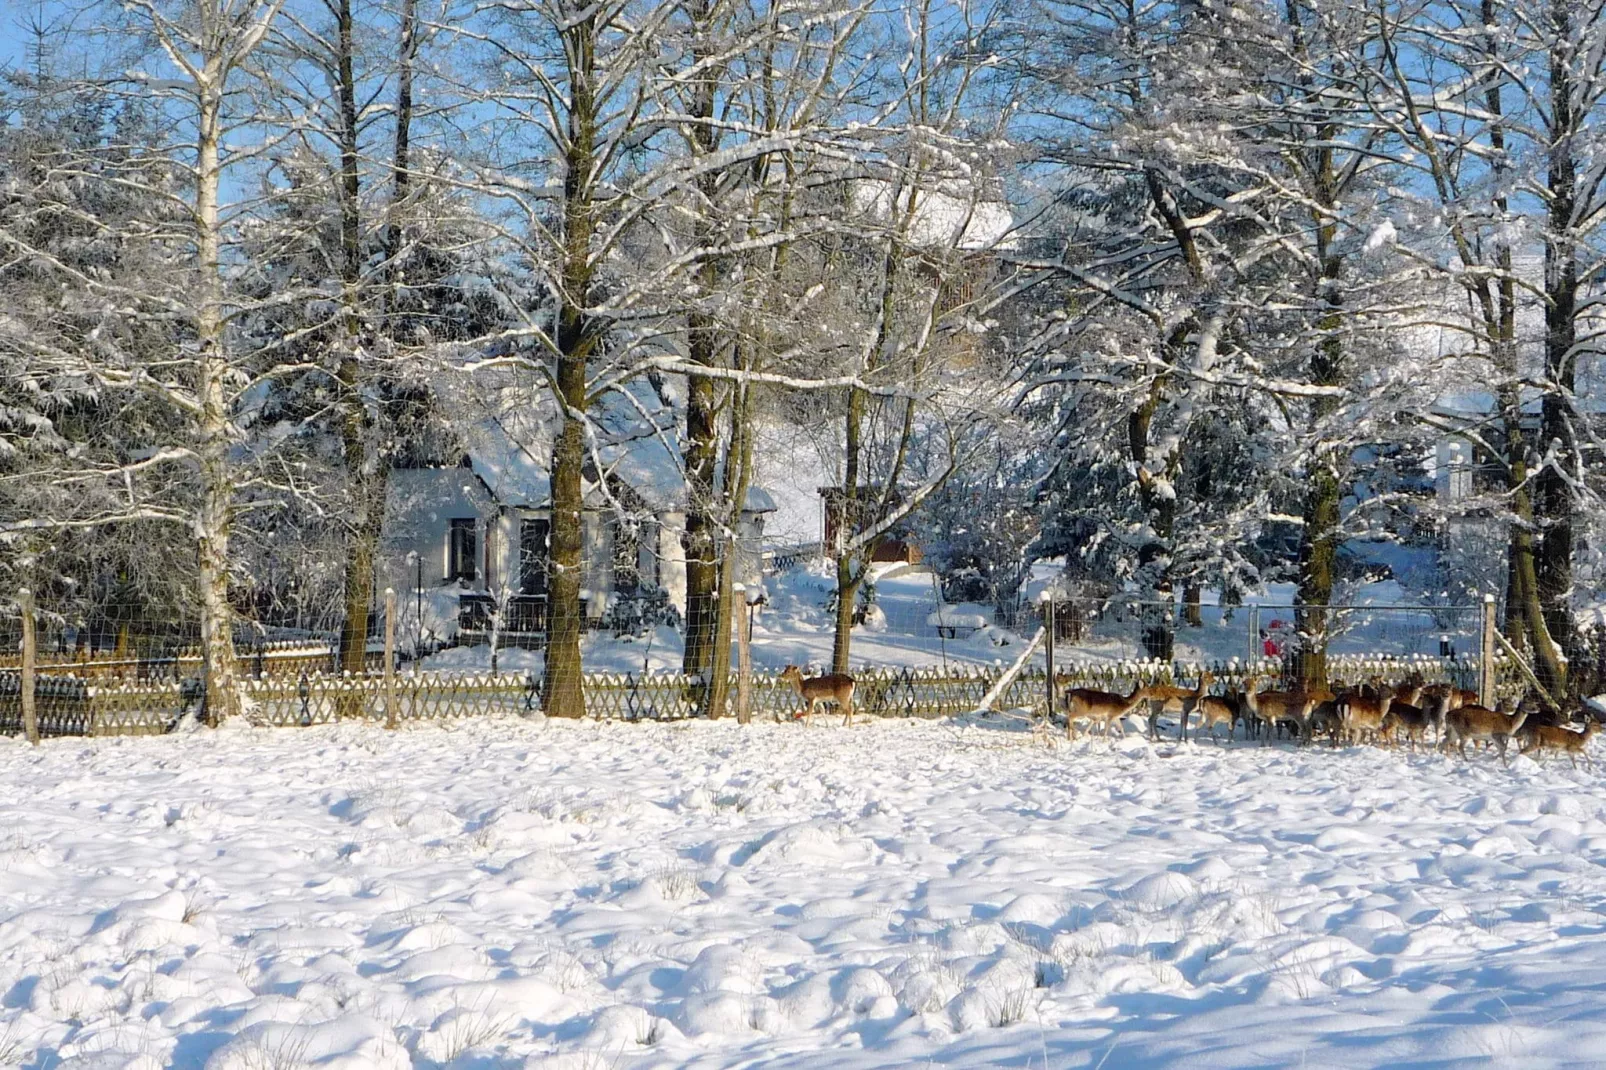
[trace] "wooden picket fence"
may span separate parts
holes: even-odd
[[[242,682],[249,719],[258,724],[284,727],[326,724],[349,719],[385,721],[391,695],[398,723],[505,713],[522,714],[539,709],[539,678],[527,674],[395,673],[372,671],[357,676],[305,671],[297,675],[268,673]],[[70,674],[41,665],[35,690],[41,736],[149,735],[170,732],[187,712],[199,710],[201,695],[197,679],[144,680]],[[952,666],[948,668],[873,668],[856,671],[855,711],[869,716],[935,718],[975,711],[1005,671],[997,666]],[[588,673],[583,683],[588,716],[607,721],[671,720],[695,716],[700,706],[700,679],[676,673]],[[1254,674],[1274,683],[1277,662],[1189,664],[1129,661],[1059,663],[1056,686],[1125,691],[1135,684],[1196,681],[1207,670],[1224,686]],[[1328,661],[1333,683],[1348,684],[1378,678],[1393,684],[1419,673],[1426,682],[1470,686],[1477,678],[1476,658],[1333,656]],[[756,719],[787,719],[801,711],[802,702],[774,671],[758,671],[752,678],[752,712]],[[1011,680],[996,704],[999,709],[1042,710],[1046,700],[1046,671],[1036,668],[1022,671]],[[21,728],[21,681],[19,672],[0,670],[0,733],[16,734]],[[1496,674],[1504,694],[1517,689],[1513,666],[1497,660]]]

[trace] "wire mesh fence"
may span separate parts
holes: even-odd
[[[1281,601],[1233,605],[1107,597],[1054,599],[1055,636],[1058,647],[1080,657],[1198,661],[1255,658],[1294,658],[1316,650],[1331,655],[1370,654],[1398,657],[1476,654],[1480,649],[1482,607],[1477,605],[1433,605],[1420,603],[1301,606]],[[1046,619],[1046,604],[1021,603],[997,614],[1004,625],[1025,634]]]
[[[895,572],[883,576],[881,615],[867,614],[855,639],[863,659],[852,662],[856,711],[873,716],[937,717],[973,711],[992,690],[1040,624],[1052,619],[1057,686],[1125,691],[1135,684],[1193,682],[1206,670],[1224,687],[1254,675],[1267,682],[1309,681],[1313,651],[1321,656],[1319,677],[1337,686],[1410,677],[1477,689],[1482,607],[1409,605],[1189,605],[1118,598],[1060,600],[1020,607],[1012,614],[946,603],[928,572],[899,581]],[[464,592],[437,595],[432,611],[419,592],[400,592],[392,622],[381,609],[369,618],[392,642],[389,662],[382,636],[362,643],[361,670],[343,653],[337,632],[240,616],[234,629],[235,653],[246,715],[263,725],[313,725],[364,717],[407,722],[498,713],[528,713],[540,708],[545,659],[542,644],[511,641],[540,616]],[[35,706],[42,735],[150,734],[171,731],[188,715],[207,716],[197,619],[184,600],[88,598],[68,587],[38,599],[35,611]],[[819,666],[829,661],[833,611],[824,589],[793,581],[787,607],[751,638],[747,687],[710,688],[703,673],[687,671],[686,652],[701,645],[709,660],[766,615],[739,598],[728,621],[703,613],[698,635],[688,614],[588,615],[583,691],[586,716],[611,720],[663,720],[712,715],[716,700],[732,708],[743,691],[755,718],[786,718],[802,709],[803,701],[779,673],[788,662]],[[0,600],[0,732],[21,727],[21,598]],[[996,698],[998,707],[1043,709],[1047,691],[1046,658],[1041,650]],[[401,642],[410,606],[436,615],[437,640],[420,648]]]
[[[408,723],[474,716],[532,714],[540,709],[540,679],[531,673],[375,672],[344,674],[321,672],[261,676],[243,682],[246,712],[251,723],[276,727],[311,726],[350,720]],[[35,685],[41,736],[157,735],[175,730],[187,717],[204,717],[204,696],[196,679],[87,677],[59,669],[42,669]],[[944,717],[975,711],[1006,671],[997,665],[948,668],[867,670],[856,674],[854,713],[876,717]],[[619,721],[664,721],[699,716],[703,704],[701,678],[673,672],[587,674],[583,682],[587,717]],[[1073,661],[1056,664],[1056,688],[1089,687],[1122,692],[1141,684],[1194,682],[1207,671],[1223,686],[1239,685],[1249,676],[1274,677],[1282,663],[1274,659],[1232,659],[1217,662]],[[1480,668],[1471,657],[1335,655],[1331,661],[1335,683],[1357,683],[1375,679],[1394,684],[1412,678],[1470,687]],[[752,716],[785,721],[803,712],[803,700],[778,672],[766,670],[751,675]],[[1042,667],[1030,667],[1010,679],[995,705],[1041,713],[1046,706],[1047,674]],[[13,734],[21,730],[21,674],[5,669],[0,672],[0,732]],[[1500,689],[1510,694],[1520,685],[1509,662],[1496,662]]]

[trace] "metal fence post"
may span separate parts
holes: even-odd
[[[1251,605],[1246,615],[1247,627],[1248,659],[1247,664],[1251,672],[1257,660],[1262,654],[1259,639],[1259,622],[1260,614],[1258,605]]]
[[[1495,599],[1492,594],[1485,594],[1483,599],[1479,675],[1479,703],[1486,708],[1493,708],[1495,693],[1494,654],[1496,638],[1496,608]]]
[[[1055,668],[1055,642],[1056,638],[1055,607],[1055,600],[1051,594],[1045,598],[1044,620],[1046,647],[1046,690],[1047,706],[1044,720],[1051,720],[1055,710],[1056,691]]]
[[[27,587],[19,590],[19,603],[21,611],[22,643],[22,653],[20,679],[21,714],[26,737],[31,744],[38,744],[40,740],[35,691],[36,686],[35,675],[37,651],[33,595]]]
[[[384,636],[384,677],[386,728],[395,729],[398,723],[398,715],[395,690],[395,624],[397,599],[394,589],[387,587],[384,593],[385,603]]]

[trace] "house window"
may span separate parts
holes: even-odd
[[[447,570],[446,578],[448,582],[459,580],[472,583],[476,576],[477,547],[476,522],[475,518],[452,518],[449,523]]]
[[[544,596],[547,592],[547,579],[550,529],[550,521],[546,519],[523,519],[520,526],[520,574],[519,591],[522,596]]]

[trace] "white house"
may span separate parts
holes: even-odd
[[[477,421],[464,432],[466,451],[457,465],[397,468],[390,473],[377,583],[439,605],[454,598],[460,607],[456,628],[472,632],[485,627],[494,604],[506,601],[505,633],[543,632],[547,589],[552,415],[530,406]],[[686,516],[684,468],[669,406],[643,387],[594,411],[594,441],[584,480],[582,596],[588,618],[600,625],[610,610],[636,599],[656,600],[686,612],[686,568],[682,541]],[[764,519],[777,508],[767,490],[750,486],[738,526],[737,582],[759,583]]]

